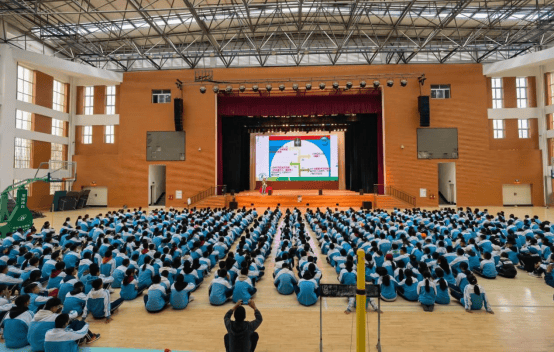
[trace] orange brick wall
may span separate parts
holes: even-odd
[[[386,182],[412,195],[419,196],[419,188],[426,188],[428,194],[438,194],[438,163],[456,161],[458,205],[502,205],[502,184],[513,183],[515,179],[532,184],[534,205],[543,205],[541,167],[541,152],[537,149],[536,137],[518,143],[515,150],[491,141],[492,127],[487,117],[487,108],[490,102],[486,78],[482,74],[482,66],[478,64],[454,64],[450,65],[407,65],[312,67],[213,69],[215,80],[246,79],[263,81],[268,78],[313,77],[328,77],[328,82],[340,75],[380,75],[425,72],[427,80],[422,88],[422,95],[430,95],[430,84],[452,84],[452,99],[431,100],[431,128],[452,127],[458,128],[459,160],[418,160],[416,131],[419,126],[417,99],[420,89],[415,79],[411,79],[406,88],[396,84],[391,88],[383,87],[385,171]],[[148,199],[148,164],[154,164],[146,161],[146,131],[174,131],[173,104],[151,104],[151,89],[171,89],[173,99],[181,94],[173,85],[177,78],[187,84],[184,88],[184,128],[187,133],[186,148],[186,161],[162,162],[167,168],[167,195],[173,195],[176,190],[183,190],[183,200],[168,200],[167,206],[183,206],[186,199],[216,183],[216,99],[209,84],[207,94],[201,94],[194,83],[194,73],[190,70],[138,72],[125,73],[120,89],[120,126],[116,131],[117,151],[113,153],[106,151],[101,139],[94,139],[93,145],[77,146],[77,154],[73,159],[78,162],[80,176],[75,187],[85,186],[94,180],[100,186],[107,186],[109,190],[108,206],[145,206]],[[505,107],[516,107],[515,78],[504,78]],[[418,198],[417,206],[438,206],[438,199]],[[531,127],[536,129],[536,120]]]

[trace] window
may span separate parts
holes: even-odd
[[[495,120],[497,119],[493,120],[493,135],[495,139],[500,139],[504,138],[505,133],[504,126],[504,120]]]
[[[436,99],[448,99],[451,97],[450,90],[450,85],[431,85],[431,98]]]
[[[171,91],[169,90],[152,90],[152,103],[170,103],[171,101]]]
[[[33,71],[22,66],[18,66],[17,91],[17,100],[18,100],[30,103],[34,103],[34,75]]]
[[[31,195],[31,184],[27,184],[25,187],[27,191],[27,196],[30,197]],[[13,181],[13,185],[15,185],[23,180],[19,180],[15,179]],[[16,196],[17,191],[15,190],[11,193],[13,193],[13,198],[17,197]]]
[[[491,80],[492,96],[492,105],[493,109],[501,109],[503,106],[503,95],[502,82],[502,78],[492,78]]]
[[[91,87],[85,87],[85,93],[84,110],[84,114],[87,115],[93,115],[94,101],[94,87],[90,86]]]
[[[31,157],[32,141],[27,139],[15,138],[14,166],[14,168],[31,168]]]
[[[550,87],[550,104],[554,104],[554,72],[552,72],[549,74],[550,78],[550,82],[548,82]]]
[[[527,108],[527,78],[525,77],[520,77],[516,78],[516,87],[517,107],[520,108]]]
[[[62,112],[66,112],[66,106],[65,108],[66,100],[66,95],[65,91],[67,86],[63,83],[56,80],[54,80],[53,97],[53,109]]]
[[[116,91],[116,87],[114,86],[107,86],[106,89],[106,114],[110,115],[115,114],[115,109]]]
[[[530,133],[529,120],[525,119],[519,119],[518,122],[518,128],[519,138],[528,138],[530,137]]]
[[[91,144],[92,142],[92,126],[83,126],[83,144]]]
[[[64,136],[64,121],[52,118],[52,133],[50,134],[57,136]]]
[[[109,126],[105,126],[105,136],[104,140],[106,142],[104,143],[113,144],[115,139],[114,126],[112,125],[107,125]]]
[[[26,130],[31,130],[32,120],[32,114],[28,112],[19,110],[16,110],[16,128]]]
[[[51,143],[51,158],[50,168],[56,170],[64,168],[63,144]],[[54,195],[55,192],[63,189],[63,185],[62,182],[50,182],[50,195]]]

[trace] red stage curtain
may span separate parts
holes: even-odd
[[[307,95],[301,95],[291,96],[232,96],[218,95],[218,114],[229,116],[235,115],[242,116],[280,116],[313,115],[352,114],[369,114],[381,112],[381,96],[373,94],[355,94]]]

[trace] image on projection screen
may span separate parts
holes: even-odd
[[[338,164],[337,135],[316,135],[314,136],[256,136],[256,180],[260,181],[264,178],[270,181],[338,181]]]

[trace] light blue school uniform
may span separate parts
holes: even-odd
[[[190,283],[184,288],[180,291],[177,290],[174,285],[171,288],[170,303],[173,309],[180,310],[184,309],[188,306],[190,294],[190,292],[194,290],[194,285]]]
[[[120,297],[127,301],[134,300],[138,295],[138,291],[136,286],[137,282],[138,281],[134,280],[132,282],[126,285],[122,284],[120,292]]]
[[[29,345],[27,337],[29,329],[30,322],[33,320],[34,314],[29,310],[22,313],[18,316],[14,318],[10,318],[8,313],[3,322],[4,330],[4,334],[5,344],[7,348],[17,349]]]
[[[165,287],[159,284],[154,284],[149,288],[148,293],[148,297],[146,302],[145,307],[148,312],[159,312],[167,305],[167,301],[164,299],[165,295]]]
[[[235,283],[235,286],[233,292],[233,302],[235,303],[241,300],[247,305],[252,297],[257,291],[257,289],[253,287],[252,283],[250,278],[242,279],[239,277]]]
[[[314,304],[318,301],[318,294],[316,294],[317,288],[318,290],[318,285],[315,279],[306,280],[304,279],[300,279],[298,285],[298,291],[297,296],[298,302],[302,305],[306,306],[310,306]]]
[[[437,293],[435,302],[438,304],[442,304],[445,305],[450,303],[450,297],[448,283],[447,283],[446,287],[443,291],[441,288],[439,283],[439,279],[438,279],[436,280],[435,281],[436,289]]]
[[[65,299],[62,311],[63,314],[68,314],[74,310],[78,316],[82,315],[86,302],[86,294],[81,292],[75,295],[68,293]]]
[[[435,304],[437,293],[436,287],[433,281],[429,280],[429,284],[430,288],[428,292],[425,287],[425,281],[427,280],[424,280],[418,283],[418,301],[422,304],[427,305],[431,305]]]
[[[44,351],[44,346],[45,336],[47,331],[55,328],[55,320],[58,314],[53,313],[48,316],[42,319],[37,321],[33,320],[29,325],[29,328],[27,336],[32,351]],[[34,319],[36,319],[43,312],[41,311],[35,315]]]
[[[77,340],[84,338],[88,332],[88,324],[85,324],[82,329],[78,331],[74,331],[70,329],[55,328],[47,332],[45,336],[44,349],[45,352],[77,352],[78,350]]]
[[[274,283],[276,286],[278,292],[283,295],[289,295],[294,293],[294,287],[298,282],[294,275],[291,271],[287,270],[288,271],[282,271],[277,274]]]
[[[233,292],[233,287],[230,282],[224,278],[218,277],[220,278],[215,278],[212,282],[210,286],[209,293],[209,298],[210,304],[218,306],[224,304],[228,299],[230,293]]]

